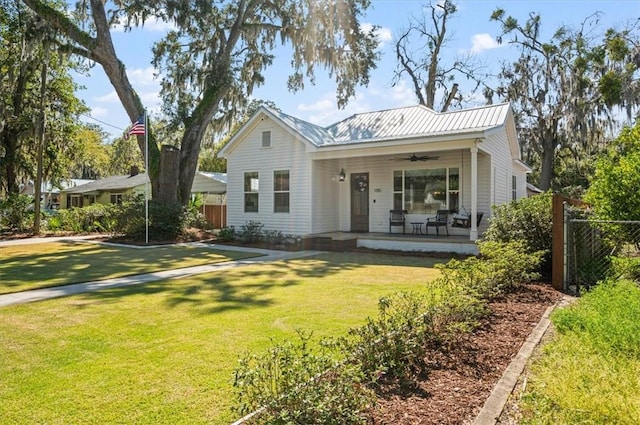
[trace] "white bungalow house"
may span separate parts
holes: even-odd
[[[527,196],[526,175],[531,169],[522,162],[512,110],[508,103],[440,113],[423,106],[416,106],[358,114],[324,128],[266,107],[260,108],[220,152],[227,160],[227,194],[228,224],[238,227],[251,220],[262,222],[266,228],[304,237],[331,232],[402,233],[436,233],[422,225],[439,210],[449,211],[449,226],[439,230],[467,241],[476,241],[486,227],[492,206]],[[391,209],[406,210],[406,222],[398,228],[389,226]],[[457,214],[470,217],[482,215],[485,219],[465,221],[468,226],[451,227]]]

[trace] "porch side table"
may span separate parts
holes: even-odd
[[[413,222],[409,223],[412,225],[412,234],[416,234],[419,235],[423,234],[422,231],[422,227],[423,223],[421,222]]]

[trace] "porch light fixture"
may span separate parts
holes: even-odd
[[[338,175],[338,177],[340,182],[344,182],[346,177],[346,175],[344,170],[343,167]]]

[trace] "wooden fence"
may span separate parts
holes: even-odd
[[[202,205],[200,212],[205,215],[206,219],[213,224],[215,229],[220,229],[226,227],[227,223],[227,210],[226,205]]]
[[[582,201],[565,197],[559,194],[553,194],[553,209],[552,252],[552,286],[557,290],[561,291],[565,290],[565,276],[567,272],[566,254],[568,238],[567,231],[567,219],[566,206],[583,207],[588,206]]]

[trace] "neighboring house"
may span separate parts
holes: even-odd
[[[138,173],[137,168],[134,167],[129,175],[111,176],[68,189],[62,191],[61,208],[81,207],[91,205],[95,203],[106,204],[120,204],[126,195],[145,192],[145,187],[148,181],[146,173]]]
[[[526,190],[527,188],[527,196],[530,197],[543,193],[543,191],[536,186],[530,183],[527,183]]]
[[[109,204],[120,204],[126,195],[144,193],[148,182],[147,173],[140,173],[134,168],[129,175],[113,176],[105,178],[64,190],[62,198],[62,208],[79,207],[90,205],[94,203]],[[224,205],[226,200],[226,175],[222,173],[214,173],[196,172],[192,188],[192,194],[198,193],[203,195],[205,205]],[[218,219],[214,222],[210,217],[215,226]],[[227,211],[219,213],[224,215]]]
[[[95,180],[83,179],[70,179],[61,181],[59,184],[53,184],[49,182],[43,182],[41,186],[41,198],[43,206],[46,208],[56,209],[60,207],[61,197],[61,191],[66,190],[81,185],[92,182]],[[26,185],[21,185],[20,192],[22,194],[33,196],[35,195],[34,181],[29,181]]]
[[[440,209],[484,217],[478,228],[476,220],[469,220],[470,228],[449,227],[450,234],[465,235],[473,242],[486,227],[493,206],[526,196],[526,174],[531,170],[521,160],[513,113],[509,103],[440,113],[423,106],[410,107],[357,114],[327,127],[322,127],[265,107],[259,109],[219,153],[227,159],[227,197],[229,225],[239,226],[251,220],[262,222],[265,228],[302,236],[331,232],[389,232],[389,214],[391,209],[407,209],[406,226],[413,222],[424,222]]]

